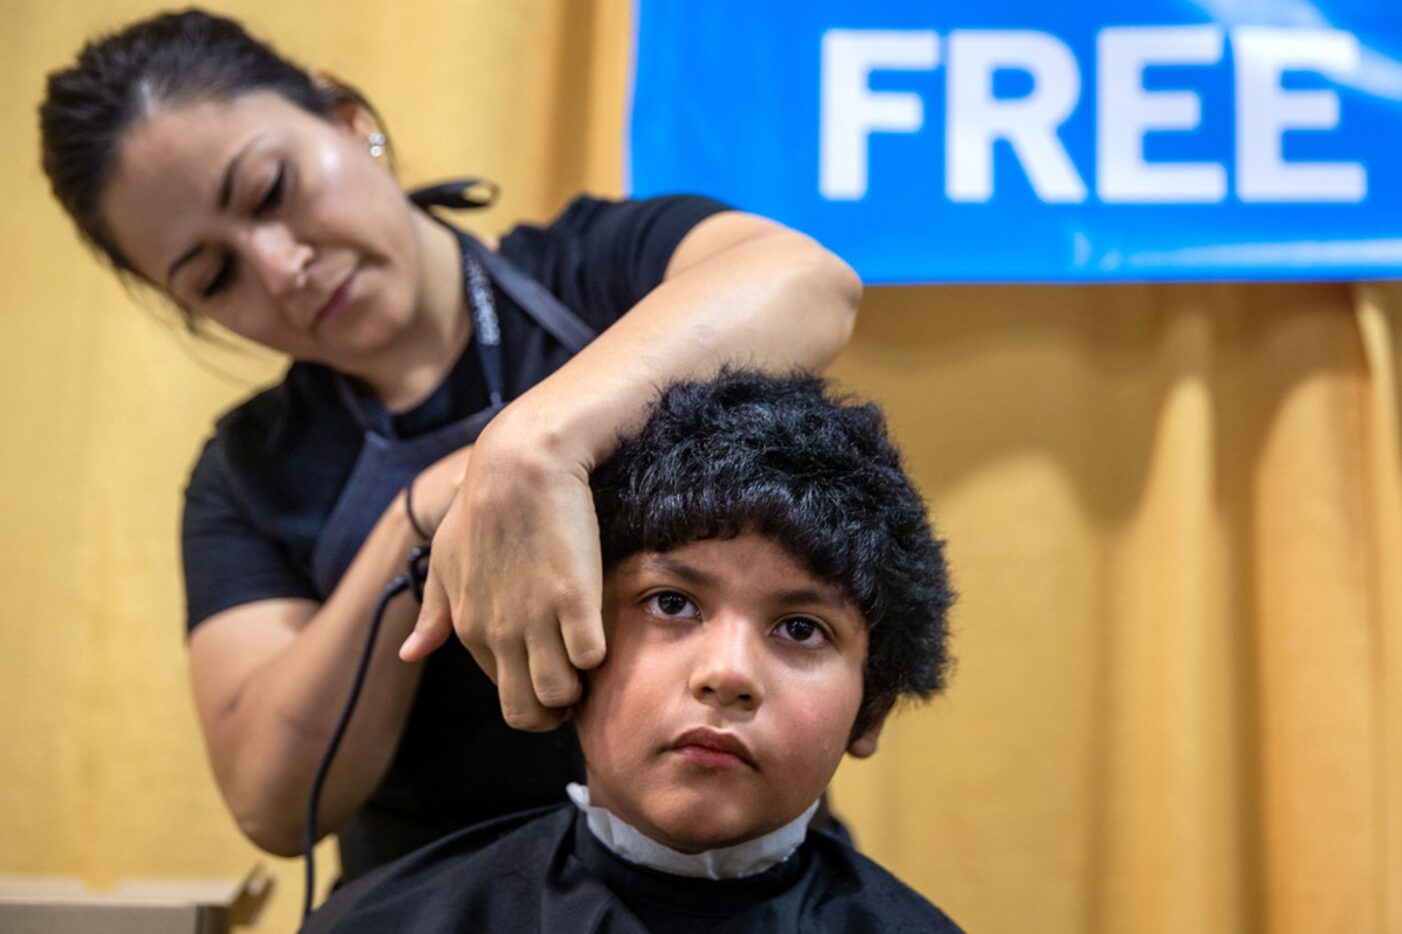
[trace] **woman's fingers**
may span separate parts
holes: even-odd
[[[569,663],[577,670],[594,669],[603,662],[607,650],[602,618],[602,593],[603,581],[599,526],[594,512],[592,495],[586,481],[567,485],[555,508],[561,544],[558,574],[553,589],[555,623]]]
[[[425,583],[423,604],[414,629],[402,644],[398,654],[403,661],[410,662],[421,660],[443,645],[454,632],[447,596],[442,584],[435,574],[430,573]]]
[[[558,625],[547,625],[526,630],[526,643],[529,676],[535,697],[546,708],[566,708],[580,698],[580,680],[567,654]]]
[[[479,667],[493,684],[498,683],[498,677],[495,657],[490,650],[486,648],[484,643],[463,640],[463,643]]]
[[[538,699],[532,682],[527,654],[523,643],[513,642],[498,647],[495,655],[497,679],[503,717],[508,725],[518,730],[545,731],[555,728],[564,720],[567,711],[544,706]]]
[[[568,662],[574,669],[585,670],[594,668],[601,664],[605,658],[606,648],[600,608],[596,602],[592,607],[562,616],[560,620],[560,633]]]

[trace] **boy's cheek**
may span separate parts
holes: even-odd
[[[783,761],[773,761],[773,765],[795,780],[804,781],[810,780],[824,786],[830,779],[848,748],[851,720],[843,718],[843,711],[831,709],[816,711],[810,709],[792,710],[785,716],[775,718],[770,736],[775,742],[774,750],[781,753]]]
[[[638,706],[622,690],[627,680],[627,660],[611,654],[600,667],[584,674],[581,680],[581,699],[571,708],[576,732],[586,759],[597,757],[611,759],[635,740],[632,713]]]
[[[809,745],[824,755],[840,758],[849,748],[853,726],[859,713],[863,697],[863,681],[860,670],[829,671],[821,680],[803,686],[801,690],[787,689],[781,702],[775,704],[770,714],[791,735],[807,737]],[[879,735],[879,722],[875,728]]]
[[[611,612],[611,606],[606,599],[603,620],[606,650],[605,658],[600,665],[592,669],[577,671],[581,687],[580,697],[570,709],[570,715],[579,730],[601,715],[589,716],[590,707],[610,706],[617,692],[613,684],[619,677],[618,669],[628,667],[631,646],[624,644],[620,645],[616,637],[619,628],[616,624],[616,614]]]

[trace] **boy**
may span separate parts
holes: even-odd
[[[601,529],[608,659],[592,676],[575,720],[587,766],[588,786],[570,786],[573,803],[479,825],[444,839],[345,888],[310,919],[309,931],[959,931],[939,910],[832,834],[809,831],[809,822],[843,754],[872,755],[885,717],[900,696],[928,697],[943,686],[947,608],[951,601],[941,550],[875,408],[831,399],[818,379],[731,371],[706,382],[677,384],[664,392],[645,426],[591,477]]]

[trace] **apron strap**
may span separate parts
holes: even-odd
[[[548,290],[498,253],[488,249],[471,235],[460,232],[464,242],[487,271],[494,282],[540,325],[573,353],[578,353],[597,336],[597,332],[563,304]]]
[[[588,325],[545,288],[498,253],[488,249],[472,236],[435,217],[458,234],[461,245],[473,255],[496,284],[537,323],[573,353],[579,352],[597,336],[597,331]],[[495,183],[482,178],[465,178],[425,186],[409,192],[408,197],[415,205],[433,215],[431,208],[440,207],[459,210],[485,208],[495,202],[499,189]]]

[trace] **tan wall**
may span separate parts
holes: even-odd
[[[949,696],[893,722],[878,757],[840,772],[835,798],[866,849],[978,932],[1402,932],[1402,582],[1402,512],[1397,444],[1402,294],[1343,286],[872,289],[855,340],[835,371],[853,389],[882,401],[949,543],[962,599],[956,615],[958,668]],[[8,404],[0,421],[0,872],[76,873],[99,885],[128,875],[240,873],[256,857],[225,814],[206,769],[185,683],[176,530],[183,475],[215,414],[279,368],[275,359],[191,344],[154,300],[128,294],[81,252],[39,174],[33,110],[46,70],[69,60],[81,38],[152,9],[136,2],[48,4],[6,0],[0,17],[0,183],[8,208],[0,214],[0,391]],[[503,182],[502,205],[468,224],[485,233],[551,213],[576,189],[617,192],[629,3],[557,0],[246,2],[221,5],[293,55],[360,84],[388,117],[407,182],[471,171]],[[290,930],[300,895],[296,863],[278,862],[284,890],[263,931]]]
[[[1339,285],[1193,287],[905,289],[869,293],[856,339],[836,369],[845,380],[882,400],[948,537],[963,598],[956,615],[958,670],[947,698],[897,721],[883,755],[839,774],[837,806],[851,814],[870,851],[981,932],[1395,932],[1402,929],[1398,794],[1401,788],[1402,473],[1397,469],[1399,293]]]

